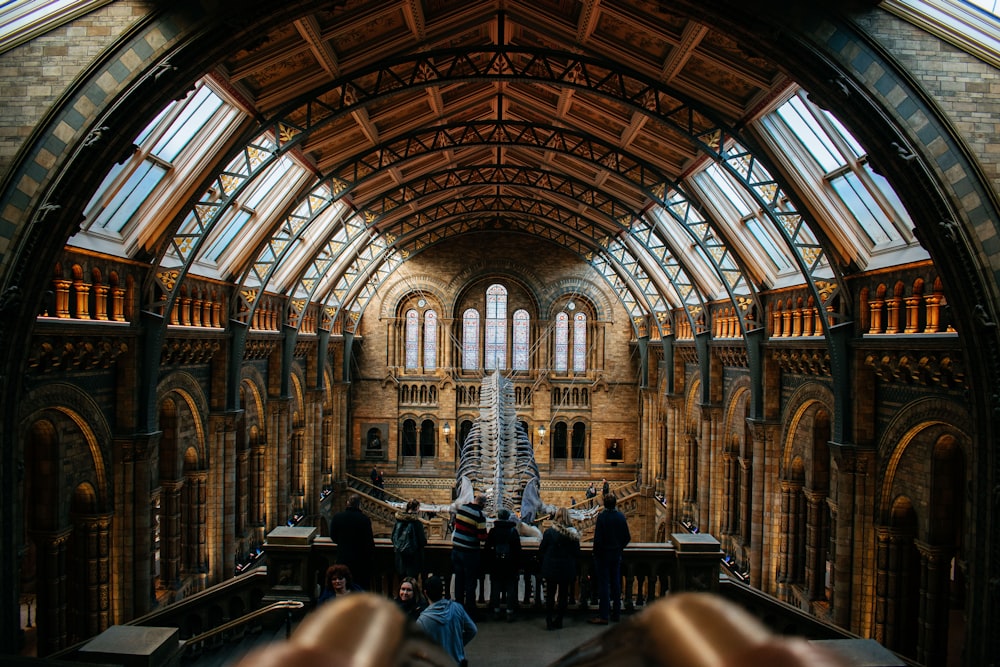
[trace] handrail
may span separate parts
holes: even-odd
[[[181,641],[181,647],[186,650],[188,646],[193,646],[204,642],[231,629],[242,626],[273,611],[284,609],[290,610],[300,609],[305,606],[304,602],[296,600],[281,600],[230,621],[189,639]],[[286,627],[286,639],[290,632],[290,621]]]
[[[382,502],[386,502],[384,498],[380,498],[377,496],[391,496],[393,500],[400,502],[405,504],[408,500],[407,498],[386,490],[384,488],[378,487],[369,481],[349,473],[345,475],[350,483],[352,481],[360,485],[361,488],[351,487],[355,490],[360,491],[377,500],[382,500]]]

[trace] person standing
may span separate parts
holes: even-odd
[[[570,594],[577,574],[577,562],[580,552],[580,532],[573,526],[568,508],[562,507],[556,511],[553,524],[544,532],[539,547],[539,555],[541,562],[540,572],[546,588],[546,630],[553,630],[562,628]]]
[[[480,576],[481,566],[481,546],[487,536],[486,527],[486,518],[482,509],[486,502],[485,494],[479,493],[474,502],[461,505],[456,511],[454,530],[452,536],[452,551],[451,556],[453,572],[455,577],[455,599],[461,603],[470,617],[476,620],[476,587]]]
[[[593,482],[591,482],[588,487],[586,491],[586,499],[588,500],[597,496],[597,491],[595,486]]]
[[[486,559],[490,576],[490,604],[495,618],[499,620],[501,616],[501,607],[504,601],[506,605],[506,617],[508,622],[513,622],[517,610],[518,592],[518,580],[521,558],[521,544],[516,522],[511,519],[511,512],[506,508],[500,508],[493,528],[489,531],[485,544]]]
[[[596,520],[593,542],[593,553],[595,572],[597,580],[599,604],[599,616],[589,619],[588,623],[607,625],[609,620],[620,621],[621,599],[621,563],[623,550],[632,540],[626,516],[616,509],[616,497],[610,493],[603,496],[604,508]]]
[[[417,624],[430,639],[440,646],[462,667],[467,667],[468,663],[465,654],[465,646],[477,635],[478,627],[460,603],[444,598],[445,586],[444,579],[436,575],[428,578],[424,587],[424,594],[430,604],[418,617]]]
[[[420,500],[412,499],[407,504],[404,511],[395,513],[395,522],[391,536],[391,540],[394,547],[396,571],[401,577],[419,577],[423,575],[424,551],[427,541],[425,529],[419,515]]]
[[[384,490],[384,478],[381,472],[376,465],[373,465],[370,475],[371,484],[374,486],[374,496],[383,501],[385,497]]]
[[[602,478],[602,496],[606,496],[610,494],[610,485],[606,478]]]
[[[374,560],[375,550],[373,533],[371,521],[360,508],[360,496],[353,492],[348,498],[345,510],[334,514],[330,522],[330,538],[337,546],[337,562],[348,566],[354,575],[355,582],[366,590],[370,590],[370,567]]]

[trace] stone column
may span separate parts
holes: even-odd
[[[954,549],[950,547],[934,546],[915,540],[915,545],[920,555],[920,596],[918,630],[917,662],[927,665],[944,665],[947,660],[948,633],[950,604],[949,577],[949,566]]]
[[[95,636],[109,627],[111,618],[110,611],[110,534],[111,514],[79,516],[75,521],[74,539],[81,547],[78,557],[82,563],[77,575],[83,580],[75,582],[75,587],[83,593],[82,600],[84,608],[78,611],[82,627],[76,629],[83,635],[90,637]]]
[[[827,532],[824,528],[824,512],[827,493],[810,490],[804,490],[807,517],[805,541],[805,587],[810,600],[825,599],[824,580],[825,564],[823,556],[824,552],[824,543],[827,538]]]
[[[161,505],[160,580],[165,587],[176,589],[180,584],[182,548],[181,519],[181,496],[185,482],[183,478],[176,480],[161,480]]]
[[[747,546],[750,542],[752,521],[751,516],[752,501],[753,467],[752,460],[740,456],[738,463],[740,479],[739,518],[740,522],[738,527],[741,543]]]
[[[36,545],[38,562],[37,571],[37,599],[36,606],[37,650],[39,656],[43,657],[66,647],[68,639],[67,622],[67,552],[71,529],[57,532],[32,532],[31,536]]]

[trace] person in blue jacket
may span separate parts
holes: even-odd
[[[444,649],[460,666],[464,667],[468,665],[465,653],[465,646],[477,635],[478,627],[461,604],[449,599],[445,598],[445,582],[440,576],[434,575],[427,579],[424,585],[424,594],[430,604],[419,616],[416,623],[429,638]]]

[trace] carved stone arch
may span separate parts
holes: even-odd
[[[289,373],[289,384],[292,401],[290,408],[293,414],[293,426],[303,426],[305,419],[305,373],[301,365],[297,361],[292,363]]]
[[[452,299],[453,294],[448,288],[448,284],[437,276],[426,274],[408,275],[403,279],[395,281],[385,294],[382,300],[380,318],[391,318],[401,316],[402,305],[414,294],[421,294],[426,296],[428,300],[437,304],[440,309],[439,314],[451,313],[454,307]]]
[[[241,370],[241,385],[244,402],[243,407],[246,418],[247,429],[256,424],[263,431],[265,421],[265,409],[266,383],[260,371],[255,366],[244,366]]]
[[[741,444],[746,440],[746,420],[749,415],[749,406],[751,395],[751,386],[749,376],[741,376],[730,387],[723,424],[724,432],[724,448],[732,454],[739,455],[741,448]]]
[[[178,371],[168,375],[158,384],[156,394],[157,416],[161,407],[168,398],[186,406],[192,417],[192,424],[196,434],[196,439],[195,443],[187,442],[185,450],[193,447],[203,467],[208,459],[205,447],[207,428],[207,421],[209,414],[209,403],[200,385],[195,378],[185,371]],[[185,451],[177,450],[176,470],[183,470]]]
[[[965,407],[956,402],[935,398],[922,398],[908,404],[899,410],[884,432],[877,446],[878,464],[875,505],[877,514],[876,520],[886,524],[894,498],[905,491],[899,486],[906,484],[899,472],[908,468],[908,462],[912,461],[916,470],[929,471],[924,463],[933,459],[936,448],[944,437],[953,438],[952,446],[959,448],[967,461],[973,464],[971,435],[959,426],[970,424],[971,417]],[[926,537],[928,517],[921,517],[921,535]],[[907,491],[909,496],[930,492],[929,484],[923,491]]]
[[[802,457],[811,467],[813,462],[814,429],[817,425],[817,420],[822,418],[820,413],[826,414],[827,423],[834,412],[834,400],[832,390],[825,385],[815,382],[808,382],[794,392],[786,404],[782,416],[782,471],[789,471],[792,460],[797,456]],[[810,429],[810,436],[807,441],[799,436],[799,430],[808,424]]]
[[[75,480],[53,480],[60,494],[65,490],[73,488],[79,483],[89,482],[96,490],[100,511],[105,512],[110,511],[111,499],[109,486],[110,472],[108,466],[112,460],[112,434],[104,414],[92,397],[75,386],[61,383],[52,383],[29,392],[20,406],[19,434],[18,441],[22,444],[32,442],[30,435],[34,424],[44,420],[50,423],[57,451],[55,463],[77,459],[81,462],[89,462],[88,466],[74,465]],[[60,497],[58,504],[58,519],[63,526],[68,519],[69,499]],[[66,449],[67,441],[64,436],[68,432],[75,432],[80,436],[76,444],[80,449],[75,452]],[[29,452],[23,452],[21,460],[25,460]]]
[[[700,374],[696,371],[690,375],[686,385],[684,411],[684,433],[693,434],[699,434],[700,412],[700,405],[699,401],[701,392],[701,381]]]
[[[614,303],[600,285],[586,278],[576,277],[559,280],[547,287],[542,295],[542,301],[540,305],[542,316],[548,319],[554,319],[558,307],[564,300],[571,297],[582,300],[585,305],[589,307],[589,314],[595,321],[605,321],[613,319]]]
[[[534,312],[529,313],[534,317],[539,317],[541,312],[540,296],[545,291],[546,283],[532,269],[528,264],[507,259],[496,259],[491,261],[482,261],[467,265],[449,281],[445,293],[451,298],[449,311],[443,315],[449,317],[461,317],[457,311],[463,298],[470,286],[486,280],[493,276],[497,276],[515,283],[532,299]]]

